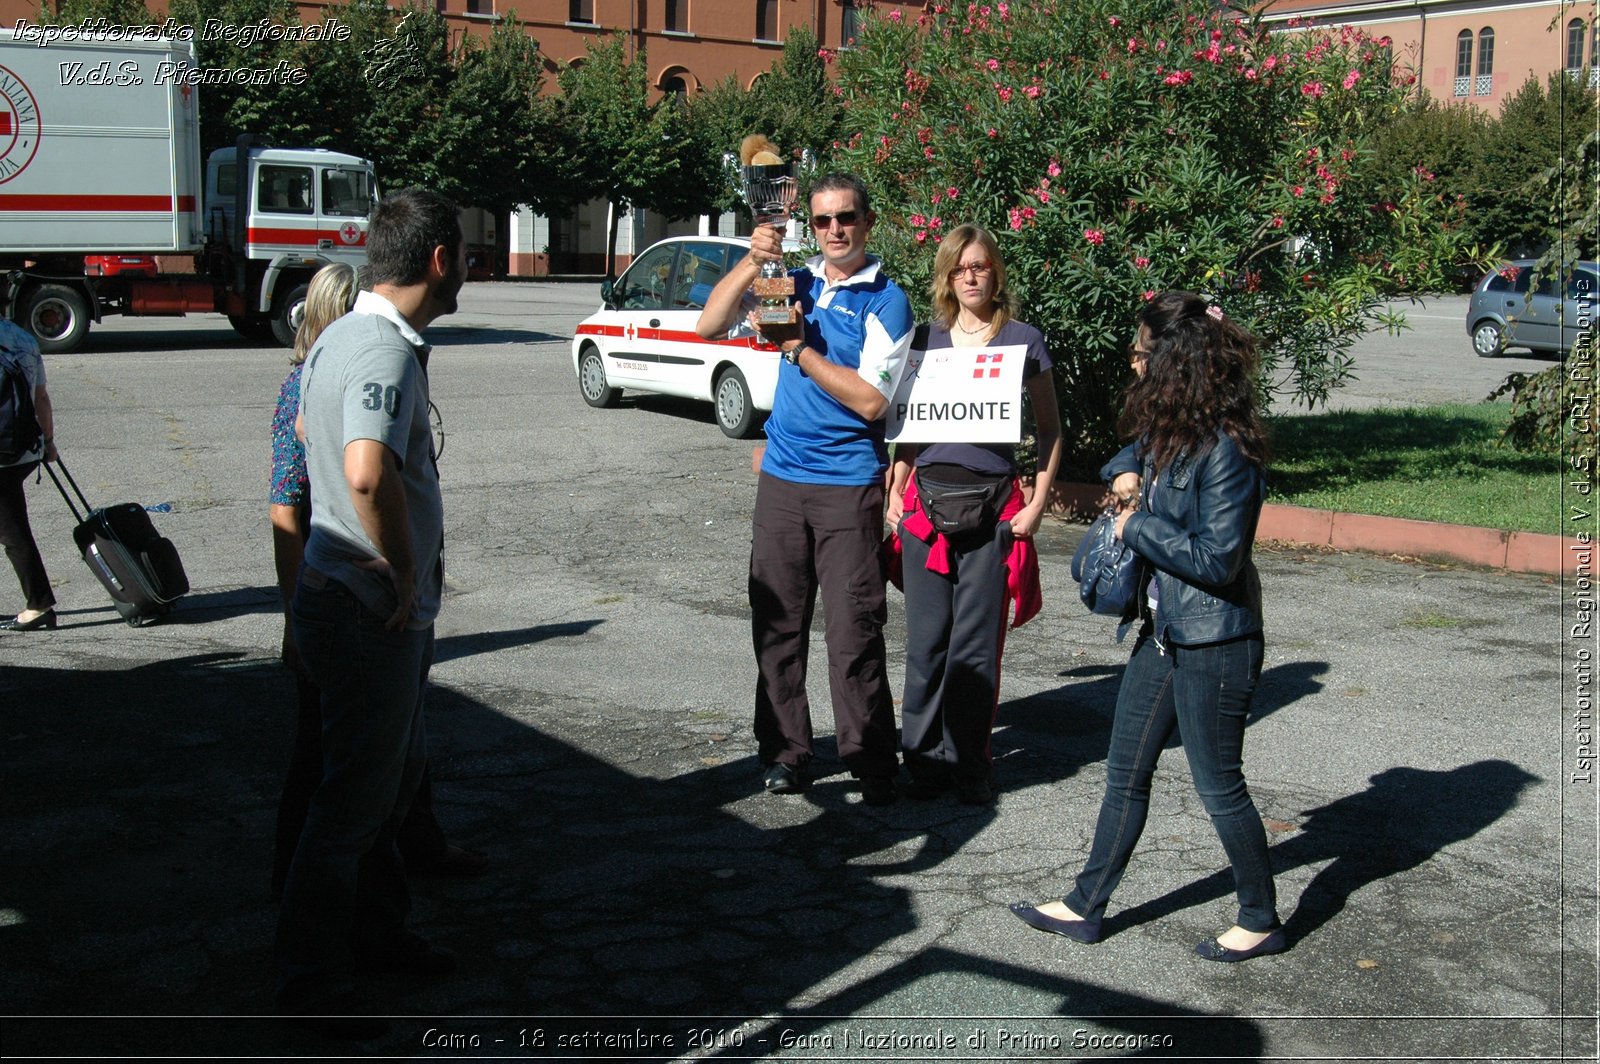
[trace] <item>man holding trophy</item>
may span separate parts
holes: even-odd
[[[810,626],[819,590],[823,601],[830,684],[839,756],[860,785],[867,804],[885,805],[896,799],[897,739],[883,633],[886,618],[885,573],[881,550],[887,453],[883,420],[904,368],[915,325],[909,299],[864,250],[874,219],[865,184],[852,174],[827,174],[810,188],[809,221],[821,253],[796,270],[782,270],[782,229],[788,215],[766,213],[775,164],[746,152],[742,188],[760,222],[752,235],[750,254],[722,278],[708,299],[696,330],[705,339],[751,330],[780,349],[782,360],[755,505],[749,584],[758,679],[754,724],[765,790],[779,795],[803,791],[809,783],[812,733],[806,678]]]

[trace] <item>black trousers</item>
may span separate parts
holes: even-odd
[[[927,570],[930,545],[900,529],[907,624],[906,678],[902,704],[902,743],[907,766],[913,777],[987,779],[992,772],[991,733],[998,705],[1000,666],[1007,616],[1007,559],[1013,542],[1009,522],[1000,522],[990,531],[950,542],[948,575]]]
[[[753,640],[758,669],[754,730],[762,763],[806,764],[812,757],[812,729],[806,679],[811,623],[819,590],[823,601],[830,686],[839,756],[855,777],[895,775],[897,767],[894,709],[886,671],[886,574],[882,546],[883,485],[853,486],[799,484],[762,474],[755,506],[749,582]]]
[[[29,525],[24,483],[38,466],[38,462],[28,462],[14,466],[0,467],[0,541],[21,585],[28,610],[46,610],[56,603],[44,565]]]

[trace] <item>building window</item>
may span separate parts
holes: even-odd
[[[660,86],[663,93],[663,99],[671,99],[675,105],[681,105],[686,99],[688,88],[686,80],[680,75],[673,75],[665,80]]]
[[[841,0],[840,41],[840,47],[851,47],[858,32],[858,10],[856,4],[857,0]]]
[[[568,22],[594,24],[594,11],[593,0],[569,0],[569,9]]]
[[[1457,34],[1457,53],[1454,86],[1454,96],[1463,97],[1470,95],[1473,46],[1473,34],[1466,29]]]
[[[667,32],[687,32],[687,14],[688,0],[663,0],[664,28]]]
[[[777,40],[777,25],[778,7],[777,0],[756,0],[756,39],[766,41]]]
[[[1565,69],[1575,75],[1583,66],[1583,55],[1586,26],[1582,19],[1573,19],[1567,25],[1567,37]]]
[[[1486,27],[1479,32],[1477,71],[1475,94],[1486,96],[1492,94],[1492,84],[1494,41],[1494,30]]]

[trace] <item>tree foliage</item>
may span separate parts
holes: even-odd
[[[1264,381],[1313,406],[1351,373],[1349,346],[1382,315],[1381,302],[1396,293],[1437,289],[1461,250],[1460,206],[1416,170],[1380,188],[1371,174],[1377,141],[1410,99],[1387,42],[1353,29],[1276,34],[1250,14],[1225,11],[1204,0],[1079,0],[1066,18],[1047,0],[992,4],[961,1],[931,7],[915,24],[893,15],[868,19],[853,49],[839,57],[845,108],[839,163],[864,175],[877,198],[880,222],[873,241],[914,297],[925,299],[935,244],[957,223],[975,221],[998,234],[1023,316],[1044,331],[1056,360],[1068,451],[1079,474],[1093,468],[1115,445],[1114,423],[1128,368],[1123,353],[1139,301],[1166,287],[1204,291],[1263,341]]]

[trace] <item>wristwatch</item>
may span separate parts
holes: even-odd
[[[798,366],[800,351],[806,346],[803,342],[797,344],[792,347],[781,350],[781,356],[787,363]]]

